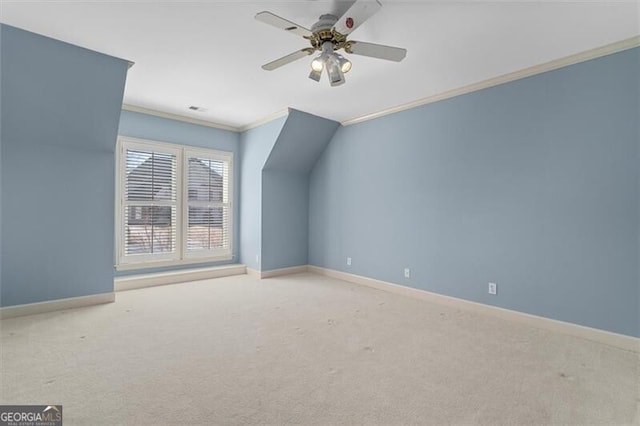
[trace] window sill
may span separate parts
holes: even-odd
[[[140,262],[122,263],[115,266],[116,271],[122,271],[142,269],[160,268],[164,267],[188,265],[193,264],[199,264],[234,260],[232,255],[221,255],[219,256],[212,256],[192,257],[180,260],[170,260],[150,261]]]
[[[246,274],[246,266],[239,264],[227,264],[227,265],[211,267],[190,269],[175,271],[146,274],[139,274],[123,277],[118,277],[114,279],[114,289],[116,292],[170,284],[175,284],[192,281],[206,280],[211,279]]]

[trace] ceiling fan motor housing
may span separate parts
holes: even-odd
[[[329,14],[325,14],[320,16],[319,20],[311,27],[311,30],[314,34],[323,30],[331,30],[337,21],[339,19],[335,15]]]
[[[325,42],[329,41],[333,43],[334,51],[344,47],[346,40],[346,36],[340,34],[333,29],[338,19],[335,15],[329,14],[325,14],[320,16],[319,20],[311,28],[313,35],[308,39],[313,47],[320,50]]]

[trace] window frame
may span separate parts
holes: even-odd
[[[115,270],[125,270],[184,265],[198,263],[225,261],[233,260],[234,236],[234,157],[233,152],[203,148],[118,135],[116,150],[115,233]],[[126,203],[124,199],[126,180],[126,161],[125,154],[127,149],[134,149],[176,153],[176,234],[175,251],[171,253],[140,255],[134,257],[125,255],[125,208]],[[187,247],[188,225],[188,158],[195,154],[207,158],[228,162],[228,205],[229,213],[227,230],[229,245],[228,249],[188,253]]]

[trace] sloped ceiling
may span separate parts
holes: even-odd
[[[263,170],[277,170],[308,174],[324,150],[339,126],[338,122],[329,120],[296,110],[291,109],[284,125],[264,166]]]

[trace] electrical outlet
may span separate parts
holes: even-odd
[[[497,284],[495,283],[490,282],[489,284],[488,282],[488,293],[492,295],[497,295]]]
[[[410,278],[411,276],[411,272],[410,268],[405,268],[404,271],[404,277],[406,278]]]
[[[347,266],[351,266],[352,262],[352,258],[351,257],[347,257],[346,262]]]
[[[261,263],[260,262],[260,256],[257,254],[256,253],[255,259],[257,264]]]

